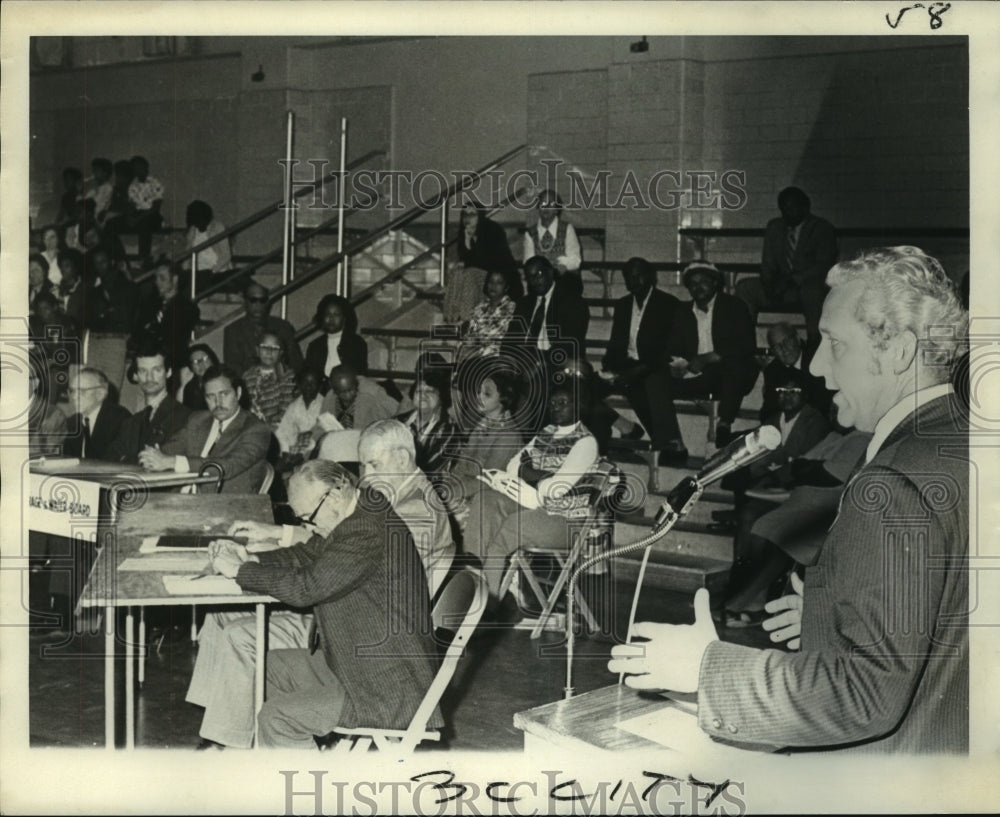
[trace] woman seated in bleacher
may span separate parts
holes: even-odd
[[[484,474],[484,480],[489,486],[473,499],[464,538],[465,550],[479,556],[483,564],[491,596],[497,598],[507,558],[520,547],[571,545],[571,521],[586,516],[596,488],[598,453],[597,440],[579,420],[577,391],[563,382],[552,388],[548,404],[549,423],[509,461],[505,469]]]
[[[341,295],[329,294],[320,299],[314,318],[315,326],[322,334],[308,344],[305,357],[305,366],[320,372],[324,378],[321,391],[325,395],[329,387],[329,374],[335,367],[344,364],[360,375],[366,375],[368,370],[368,354],[367,343],[358,333],[358,318],[353,306],[348,299]]]
[[[193,410],[206,410],[207,406],[203,394],[203,376],[209,368],[218,366],[220,361],[212,348],[206,344],[200,343],[189,347],[186,360],[193,377],[184,385],[181,404]]]
[[[438,365],[418,365],[416,379],[409,394],[415,408],[395,417],[410,429],[414,439],[417,466],[434,482],[435,476],[446,472],[451,468],[447,454],[456,441],[456,429],[450,417],[451,392],[450,374],[445,365]]]
[[[34,314],[36,297],[44,292],[52,292],[54,287],[49,277],[49,265],[44,256],[38,252],[29,256],[29,299],[28,308],[29,314]]]
[[[511,458],[523,447],[524,433],[516,424],[513,414],[520,397],[517,378],[510,370],[494,365],[487,369],[480,369],[477,396],[465,421],[471,425],[471,430],[459,446],[453,459],[452,473],[461,481],[465,497],[471,496],[483,488],[479,478],[486,471],[505,469]]]
[[[257,348],[258,364],[251,367],[243,374],[245,388],[250,399],[251,411],[260,419],[269,425],[273,431],[277,428],[286,410],[295,398],[298,392],[295,373],[286,363],[284,345],[282,341],[276,334],[266,333],[262,335]]]
[[[61,247],[59,233],[56,225],[47,225],[41,229],[41,242],[39,248],[40,253],[47,262],[49,278],[54,286],[58,287],[61,280],[61,273],[58,267],[58,255]]]

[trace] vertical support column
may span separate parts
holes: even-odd
[[[138,640],[138,649],[137,653],[138,669],[138,683],[141,687],[145,679],[146,641],[146,625],[144,615],[145,606],[140,606],[139,611]]]
[[[342,254],[344,246],[344,222],[345,218],[346,184],[347,120],[345,116],[341,120],[340,157],[338,183],[337,252]],[[347,280],[348,270],[347,259],[342,257],[337,267],[336,293],[343,296],[348,296],[348,284]]]
[[[264,701],[265,679],[266,632],[265,605],[258,602],[255,606],[256,623],[255,636],[255,675],[254,698],[254,720],[253,739],[254,747],[259,749],[259,743],[257,731],[257,719]]]
[[[292,193],[292,160],[294,117],[293,111],[288,111],[286,129],[286,167],[290,168],[287,174],[284,195],[284,229],[282,267],[282,286],[288,283],[289,278],[291,226],[291,209],[294,204]],[[286,319],[287,311],[287,295],[282,295],[280,303],[280,315],[282,319]]]
[[[192,252],[191,257],[191,272],[190,291],[190,295],[192,302],[196,297],[197,264],[197,253]]]
[[[111,751],[115,749],[115,650],[115,628],[116,624],[115,609],[112,605],[108,605],[105,609],[105,641],[104,645],[105,683],[104,695],[105,701],[105,749]]]
[[[134,617],[132,607],[127,607],[126,612],[125,675],[125,747],[130,750],[135,748],[135,712],[134,689]]]

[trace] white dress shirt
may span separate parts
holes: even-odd
[[[698,336],[698,355],[710,353],[714,351],[714,347],[712,337],[712,323],[714,308],[716,297],[713,297],[708,306],[707,312],[702,312],[700,308],[696,305],[692,307],[697,324]]]

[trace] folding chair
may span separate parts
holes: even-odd
[[[610,500],[624,481],[624,476],[615,464],[603,458],[596,465],[597,478],[591,500],[587,508],[586,516],[579,520],[569,520],[573,531],[572,542],[568,550],[558,543],[550,547],[534,546],[521,548],[513,554],[501,583],[499,595],[502,599],[520,571],[543,608],[531,632],[531,639],[537,639],[553,615],[556,604],[573,571],[582,560],[589,557],[588,544],[591,540],[604,541],[603,532],[613,531],[614,517]],[[559,572],[549,593],[545,594],[538,576],[532,569],[529,557],[533,553],[552,557],[557,563]],[[601,628],[585,599],[579,595],[576,606],[592,632]],[[566,628],[574,626],[574,622],[567,621]],[[593,537],[595,531],[599,536]]]
[[[412,753],[417,745],[424,740],[440,740],[440,731],[427,729],[427,724],[452,678],[460,658],[484,611],[488,594],[486,580],[479,571],[466,567],[453,574],[441,591],[432,611],[432,620],[435,628],[455,632],[438,670],[406,730],[371,728],[336,728],[333,733],[341,738],[332,749],[337,752],[365,752],[373,745],[379,750],[390,751],[403,755]]]

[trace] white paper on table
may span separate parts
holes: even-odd
[[[205,556],[186,551],[175,555],[161,555],[126,558],[119,567],[119,571],[151,571],[185,573],[199,573],[208,566],[210,560]]]
[[[327,412],[318,415],[317,422],[325,432],[338,431],[345,430],[343,425],[338,421],[334,414]]]
[[[617,727],[676,751],[689,751],[696,748],[701,749],[711,748],[715,743],[699,728],[696,714],[688,706],[665,698],[663,708],[617,723]]]
[[[164,586],[167,592],[172,595],[195,595],[199,596],[222,595],[242,595],[243,591],[235,580],[219,575],[196,577],[184,575],[163,575]]]

